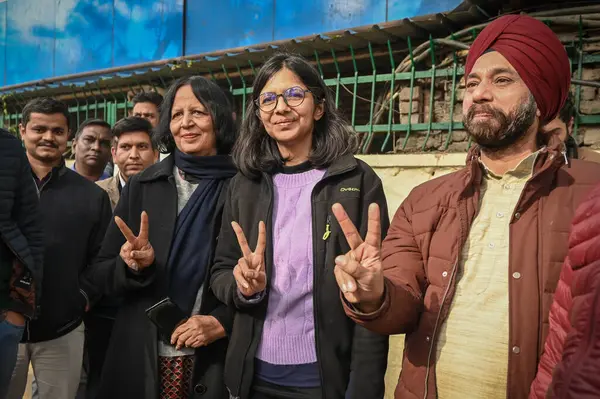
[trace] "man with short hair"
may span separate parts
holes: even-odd
[[[25,321],[36,316],[42,281],[43,253],[44,249],[42,227],[39,211],[38,197],[28,161],[20,141],[4,129],[0,129],[0,399],[4,399],[8,388],[16,361],[19,344],[25,329]]]
[[[150,122],[153,128],[156,128],[159,122],[160,110],[160,106],[164,98],[158,93],[153,91],[141,92],[135,95],[132,100],[133,108],[130,115],[146,119]]]
[[[61,102],[51,98],[38,98],[29,102],[23,109],[22,122],[19,127],[39,196],[42,223],[45,240],[44,253],[43,295],[41,299],[39,317],[27,322],[27,333],[24,337],[25,343],[20,345],[17,362],[9,389],[8,399],[22,398],[25,388],[30,362],[36,377],[40,399],[71,399],[75,397],[79,383],[83,355],[84,335],[82,320],[85,310],[89,307],[86,291],[90,291],[85,280],[79,278],[100,249],[105,232],[111,217],[110,203],[107,194],[99,187],[66,167],[63,155],[67,148],[69,133],[69,115],[67,106]]]
[[[115,176],[96,183],[108,193],[113,211],[116,206],[120,197],[120,192],[130,177],[142,171],[153,164],[158,160],[159,153],[152,139],[152,126],[148,120],[138,117],[127,117],[117,122],[112,131],[114,137],[111,150],[113,162],[118,166],[118,172]]]
[[[111,128],[108,123],[100,119],[88,119],[80,125],[75,135],[73,142],[73,151],[75,155],[75,160],[72,169],[84,177],[93,182],[106,179],[111,176],[104,172],[110,158],[110,150],[112,138]]]
[[[567,248],[567,233],[577,205],[600,179],[600,165],[567,157],[562,142],[555,137],[548,143],[540,146],[539,127],[555,118],[566,100],[570,86],[570,63],[564,47],[551,29],[542,22],[526,15],[508,15],[496,19],[480,32],[470,49],[465,68],[466,90],[463,105],[463,117],[466,129],[476,144],[469,152],[465,168],[422,184],[412,191],[397,211],[382,246],[379,234],[379,212],[374,205],[369,216],[369,231],[363,243],[340,204],[334,205],[333,211],[353,250],[336,258],[335,275],[342,293],[346,313],[358,323],[375,332],[386,334],[406,334],[402,372],[395,393],[395,398],[484,398],[489,399],[526,398],[535,375],[548,330],[548,313]]]
[[[546,134],[551,135],[556,135],[560,140],[564,142],[567,148],[568,155],[572,158],[582,159],[583,160],[600,163],[600,154],[590,149],[578,146],[576,139],[570,134],[572,134],[576,112],[575,106],[572,95],[569,96],[558,116],[549,123],[542,127],[542,131]]]

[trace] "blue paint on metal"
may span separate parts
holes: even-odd
[[[9,0],[0,4],[7,9],[6,50],[6,78],[3,84],[12,84],[44,78],[142,62],[182,56],[183,32],[183,0]]]
[[[273,12],[275,0],[187,0],[186,20],[186,54],[196,54],[225,49],[256,44],[273,40]]]
[[[0,81],[5,85],[87,71],[182,56],[185,41],[185,55],[210,52],[344,29],[451,10],[460,4],[460,0],[194,0],[0,0]],[[186,1],[186,12],[184,16],[184,1]],[[183,33],[184,17],[186,29]]]
[[[115,0],[114,43],[114,66],[119,66],[149,61],[176,57],[182,55],[183,31],[183,0]]]
[[[386,20],[386,0],[306,0],[299,2],[292,0],[278,0],[276,6],[275,35],[273,40],[288,39],[295,37],[316,34],[359,26],[380,23]]]

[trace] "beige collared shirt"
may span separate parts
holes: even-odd
[[[456,290],[447,320],[442,324],[437,345],[437,360],[436,371],[438,398],[442,399],[487,398],[485,399],[506,398],[509,345],[509,279],[521,276],[508,276],[509,254],[509,223],[526,182],[531,178],[535,161],[539,151],[526,158],[514,169],[501,176],[496,175],[481,163],[484,171],[481,187],[480,209],[472,225],[468,239],[463,248],[456,278]]]

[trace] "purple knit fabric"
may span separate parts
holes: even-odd
[[[276,174],[273,178],[275,188],[274,196],[273,227],[273,257],[274,261],[270,284],[268,308],[261,339],[256,356],[259,360],[276,365],[288,365],[312,363],[317,361],[315,341],[313,302],[313,260],[311,195],[316,183],[324,176],[325,170],[312,169],[306,172],[293,174]]]

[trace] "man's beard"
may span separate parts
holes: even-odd
[[[463,119],[464,127],[476,143],[483,149],[490,151],[499,151],[510,147],[524,137],[526,132],[534,122],[536,114],[537,105],[533,96],[530,93],[528,99],[522,103],[514,110],[507,115],[501,111],[487,104],[473,104],[466,115]],[[485,113],[491,115],[489,119],[476,122],[472,120],[479,113]]]

